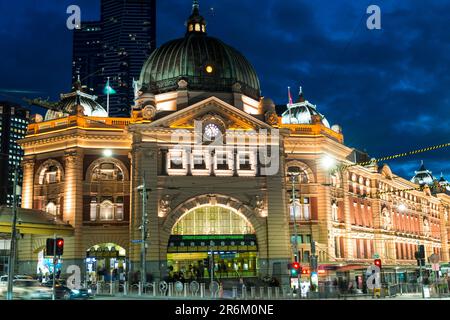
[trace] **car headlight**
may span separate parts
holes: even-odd
[[[72,292],[72,293],[77,295],[81,292],[79,291],[80,290],[74,289],[70,291]]]
[[[88,289],[88,294],[92,294],[92,289]]]

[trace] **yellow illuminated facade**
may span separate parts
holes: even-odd
[[[85,274],[95,273],[98,268],[116,268],[132,273],[139,270],[142,211],[142,195],[139,190],[144,178],[149,192],[146,210],[148,217],[146,268],[157,281],[169,273],[200,265],[210,251],[217,255],[218,267],[224,276],[275,277],[283,284],[289,283],[288,265],[297,256],[303,267],[309,268],[313,240],[318,258],[320,277],[328,278],[361,275],[376,255],[382,259],[386,274],[395,273],[395,266],[413,273],[417,267],[414,254],[419,244],[425,246],[427,256],[436,253],[442,261],[449,261],[448,243],[450,199],[447,189],[430,186],[419,190],[419,185],[393,174],[387,164],[357,165],[359,152],[345,145],[342,129],[336,125],[331,126],[323,115],[301,95],[298,102],[289,104],[284,115],[277,115],[273,100],[260,96],[259,81],[251,65],[236,51],[206,35],[204,19],[198,16],[198,7],[188,21],[186,35],[177,46],[165,45],[153,54],[143,68],[138,92],[129,118],[92,117],[86,114],[86,106],[80,104],[60,116],[29,124],[27,136],[20,143],[25,152],[22,208],[46,211],[72,227],[73,234],[66,237],[62,268],[72,264],[80,265]],[[44,235],[27,235],[19,243],[19,270],[32,274],[45,243]],[[173,66],[173,60],[161,57],[190,44],[202,40],[205,46],[195,46],[199,52],[183,50],[177,53],[186,55],[179,62],[193,61],[208,53],[200,50],[222,51],[223,55],[211,64],[211,74],[204,77],[204,64]],[[300,173],[294,185],[296,201],[292,203],[292,183],[289,172]],[[183,69],[193,71],[191,76],[170,74]],[[334,163],[326,168],[323,158],[332,159]],[[93,112],[102,108],[90,101]],[[293,252],[295,238],[298,242],[298,252]],[[105,251],[91,248],[111,248]]]

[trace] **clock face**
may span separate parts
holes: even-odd
[[[204,129],[204,134],[207,138],[211,140],[217,137],[221,134],[221,132],[219,128],[216,124],[210,123],[211,124],[207,124]]]

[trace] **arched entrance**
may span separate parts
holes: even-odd
[[[95,283],[98,281],[108,281],[114,280],[125,281],[125,276],[128,271],[126,255],[126,250],[122,247],[113,243],[101,243],[93,246],[86,251],[86,278],[88,282]]]
[[[211,277],[211,262],[214,266],[214,278],[229,278],[252,277],[257,275],[258,268],[257,264],[258,252],[255,229],[245,216],[233,208],[218,204],[203,204],[195,207],[185,213],[177,220],[172,229],[168,245],[167,257],[169,270],[169,276],[175,280],[180,277],[191,280],[195,279],[199,280]]]

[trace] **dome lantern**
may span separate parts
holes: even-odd
[[[206,33],[206,20],[200,15],[199,6],[199,1],[197,0],[193,0],[192,11],[191,15],[188,20],[186,24],[187,28],[187,33]]]

